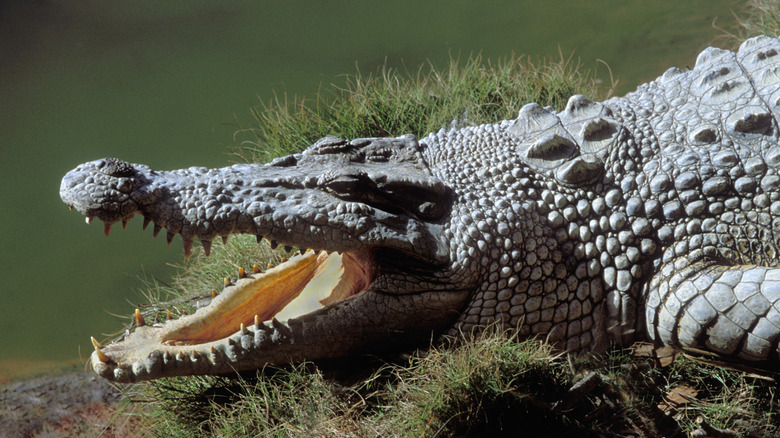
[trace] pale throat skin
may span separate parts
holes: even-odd
[[[780,87],[780,41],[759,36],[744,43],[737,53],[710,48],[700,54],[692,71],[673,69],[628,95],[599,103],[574,95],[560,113],[528,103],[515,119],[492,124],[439,130],[418,141],[414,136],[348,140],[326,136],[302,153],[280,158],[269,164],[242,164],[219,169],[192,168],[165,172],[111,158],[83,164],[64,176],[60,191],[63,201],[83,214],[111,225],[141,213],[156,233],[165,227],[169,240],[179,233],[188,256],[197,237],[208,254],[214,238],[242,232],[308,251],[271,270],[244,275],[229,284],[211,304],[190,315],[155,326],[138,319],[138,329],[105,347],[96,341],[90,364],[100,376],[124,382],[178,375],[219,374],[294,361],[330,358],[441,335],[468,336],[494,324],[526,337],[539,336],[570,352],[602,351],[612,343],[627,345],[639,339],[775,369],[780,358],[780,147],[777,142]]]

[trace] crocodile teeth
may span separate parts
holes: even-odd
[[[192,248],[193,244],[193,240],[183,240],[184,252],[185,258],[189,258],[191,255]]]
[[[208,256],[210,255],[212,244],[212,242],[207,240],[201,240],[201,243],[204,250],[205,255]]]
[[[211,294],[212,299],[216,298],[217,295],[217,291],[214,289],[212,289]]]
[[[224,236],[221,236],[223,243],[224,244],[226,245],[228,242],[228,237],[230,236],[226,235],[222,235]]]
[[[95,348],[95,351],[99,360],[104,363],[108,363],[110,360],[99,348]]]
[[[249,332],[248,330],[242,322],[240,325],[240,333],[241,331],[242,335],[246,335],[250,333]]]
[[[224,282],[224,287],[227,287],[231,285],[231,281],[230,278],[226,277],[224,277],[223,284]]]
[[[255,275],[256,274],[260,273],[260,267],[256,264],[255,263],[252,267],[252,271]]]
[[[162,228],[160,225],[156,224],[154,224],[153,231],[153,237],[157,237]]]
[[[238,270],[238,277],[240,278],[244,278],[247,276],[246,272],[243,267],[239,267]]]
[[[135,311],[134,315],[136,323],[138,327],[141,327],[145,325],[145,321],[139,309],[135,309]]]
[[[105,236],[109,236],[111,231],[112,225],[114,224],[108,223],[104,223],[104,232]]]
[[[91,341],[94,347],[94,348],[98,349],[103,348],[103,345],[93,337],[91,337]]]
[[[175,233],[168,231],[166,237],[167,244],[170,245],[170,244],[175,236]]]
[[[148,226],[151,221],[149,218],[145,217],[144,218],[142,229],[145,230]]]
[[[127,228],[128,220],[123,220],[122,223],[123,229],[126,229]]]
[[[87,225],[91,224],[94,218],[92,217],[87,216],[86,218],[85,216],[85,221]]]
[[[104,363],[108,363],[110,360],[101,350],[104,346],[93,337],[91,337],[91,341],[94,347],[96,353],[99,360]]]

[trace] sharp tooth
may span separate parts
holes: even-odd
[[[166,236],[167,244],[170,245],[175,235],[175,233],[168,231]]]
[[[108,363],[110,360],[99,348],[95,348],[95,351],[99,360],[104,363]]]
[[[109,236],[111,231],[112,225],[114,224],[108,223],[104,223],[104,232],[105,236]]]
[[[255,315],[254,318],[254,323],[257,330],[260,330],[261,321],[260,320],[259,315]]]
[[[95,349],[98,349],[103,348],[103,345],[93,337],[91,337],[91,341]]]
[[[269,262],[267,265],[267,269],[270,269],[274,267],[273,264]]]
[[[224,287],[227,287],[231,285],[231,280],[227,277],[225,277],[223,281],[224,285]]]
[[[217,295],[217,291],[214,289],[212,289],[211,294],[212,299],[216,298]]]
[[[171,310],[166,310],[166,316],[168,320],[172,319],[172,315],[170,311]]]
[[[274,241],[276,240],[272,240],[271,239],[270,244],[271,249],[276,249],[278,246],[278,242]]]
[[[244,278],[246,277],[246,273],[243,267],[239,267],[238,272],[238,277],[240,278]]]
[[[176,356],[176,359],[180,361],[184,360],[185,356],[183,352],[184,351],[179,351]]]
[[[157,237],[162,228],[160,225],[156,224],[154,224],[153,229],[153,237]]]
[[[70,212],[71,211],[73,210],[73,206],[68,205],[70,206],[68,206]]]
[[[228,337],[227,340],[228,345],[231,346],[231,347],[236,345],[236,343],[232,338]]]
[[[134,318],[135,316],[136,326],[141,327],[145,325],[145,321],[141,312],[139,309],[135,309]]]
[[[87,216],[85,219],[86,224],[91,224],[94,218],[92,217]]]
[[[213,346],[211,346],[211,353],[216,355],[218,352],[218,350]]]
[[[282,257],[281,260],[282,263],[287,262],[288,259],[286,257]]]
[[[224,236],[221,236],[223,243],[224,244],[226,245],[228,242],[228,237],[230,236],[226,235],[222,235]]]
[[[241,323],[240,326],[240,331],[242,334],[243,335],[249,334],[249,331],[248,331],[243,323]]]
[[[191,353],[191,359],[194,360],[198,360],[199,356],[200,357],[199,353],[195,350],[194,349]]]
[[[212,242],[207,240],[201,240],[201,243],[204,250],[205,255],[208,256],[210,255],[212,244]]]
[[[252,270],[254,274],[260,273],[260,269],[258,265],[256,264],[255,263],[252,267]]]
[[[173,358],[173,357],[170,352],[166,350],[163,355],[163,359],[165,363],[166,363],[170,362]]]
[[[191,255],[191,253],[193,242],[192,240],[183,240],[184,252],[185,258],[189,258]]]
[[[145,217],[144,218],[142,229],[145,230],[148,226],[151,221],[149,218]]]

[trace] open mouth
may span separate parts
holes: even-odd
[[[145,353],[157,349],[172,360],[183,354],[194,359],[204,354],[214,360],[226,353],[230,345],[240,344],[243,337],[267,330],[269,320],[273,325],[302,318],[355,296],[367,290],[377,275],[372,251],[334,252],[308,250],[262,273],[255,267],[251,274],[239,269],[239,278],[234,282],[228,283],[222,292],[214,298],[210,304],[199,309],[195,313],[170,320],[162,324],[147,325],[140,313],[136,310],[136,330],[119,341],[104,346],[93,339],[95,350],[93,358],[104,364],[125,367],[143,359]]]
[[[220,340],[251,326],[274,319],[285,321],[308,314],[358,294],[366,289],[373,280],[374,273],[373,258],[368,251],[358,254],[308,250],[308,251],[262,273],[245,274],[212,301],[210,305],[198,310],[195,314],[179,318],[183,326],[167,333],[161,343],[168,345],[189,345],[202,344]]]

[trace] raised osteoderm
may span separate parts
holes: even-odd
[[[610,343],[626,344],[641,339],[770,367],[780,362],[780,146],[778,140],[780,85],[780,41],[761,36],[745,42],[737,53],[710,48],[700,54],[692,71],[672,70],[624,97],[596,103],[575,95],[560,114],[531,103],[522,108],[517,119],[489,125],[442,130],[419,140],[411,136],[351,140],[325,137],[303,152],[264,165],[246,164],[217,169],[193,168],[164,172],[110,158],[82,164],[65,176],[60,189],[63,201],[91,219],[100,218],[109,227],[139,214],[158,231],[166,227],[169,240],[180,233],[187,255],[197,237],[207,254],[214,238],[242,232],[307,251],[268,271],[242,275],[207,306],[192,314],[163,324],[145,325],[137,312],[138,329],[105,347],[96,342],[91,364],[100,376],[123,382],[177,375],[214,374],[258,368],[266,364],[334,357],[433,334],[468,334],[495,322],[524,336],[538,335],[569,351],[600,351]]]

